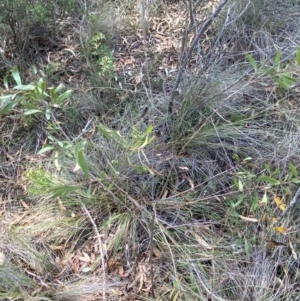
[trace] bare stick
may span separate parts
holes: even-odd
[[[90,213],[84,204],[81,204],[82,208],[87,215],[89,219],[92,224],[98,240],[99,248],[99,252],[101,256],[101,261],[103,272],[103,294],[102,299],[105,300],[106,300],[106,283],[105,264],[104,257],[103,244],[97,226]]]
[[[153,206],[153,212],[151,224],[151,228],[150,245],[149,263],[150,264],[151,286],[151,292],[152,298],[155,298],[154,283],[154,275],[153,258],[154,238],[154,228],[156,213],[156,204],[154,201]]]
[[[281,214],[280,218],[283,218],[286,214],[289,211],[295,206],[297,202],[300,202],[300,189],[299,187],[296,193],[291,201],[287,207],[286,210],[284,210]]]
[[[189,48],[187,53],[184,58],[182,64],[180,65],[178,73],[174,87],[171,94],[169,103],[168,112],[171,115],[173,111],[173,100],[176,93],[176,91],[182,79],[183,72],[188,64],[189,61],[192,55],[193,51],[195,47],[198,43],[201,37],[205,32],[217,16],[218,16],[222,9],[228,1],[229,0],[222,0],[218,7],[206,21],[200,30],[194,38]]]

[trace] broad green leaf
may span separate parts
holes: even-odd
[[[272,185],[280,185],[281,183],[281,182],[273,178],[266,176],[262,176],[258,178],[258,182],[266,182]]]
[[[85,143],[79,142],[75,147],[75,156],[77,164],[78,164],[84,173],[87,178],[89,175],[88,166],[84,156],[83,150],[85,146]]]
[[[39,155],[48,151],[50,151],[54,149],[54,146],[45,146],[45,147],[38,151],[37,154]]]
[[[18,68],[19,67],[15,66],[12,71],[12,75],[14,79],[17,84],[17,85],[21,86],[22,84],[22,83],[18,69]]]
[[[33,110],[28,110],[24,112],[24,115],[30,115],[38,113],[41,113],[43,111],[36,109],[31,109]]]
[[[64,185],[66,186],[62,186],[52,189],[52,192],[55,193],[51,196],[54,197],[61,196],[65,196],[69,193],[73,191],[75,191],[81,188],[78,186],[72,186]]]
[[[68,90],[66,91],[57,98],[55,99],[55,103],[62,103],[66,98],[70,97],[71,93],[72,95],[73,90]]]
[[[296,57],[296,61],[298,66],[300,66],[300,45],[297,50]]]
[[[298,184],[300,183],[300,180],[297,178],[293,178],[292,181],[293,183]]]

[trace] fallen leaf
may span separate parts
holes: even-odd
[[[278,242],[272,239],[268,239],[266,240],[268,244],[267,243],[267,248],[274,248],[280,246],[286,246],[286,244],[281,242]]]
[[[279,226],[277,227],[273,227],[274,230],[280,233],[285,233],[289,230],[285,227]]]
[[[285,211],[286,209],[286,205],[283,201],[282,197],[278,196],[274,196],[274,202],[276,203],[277,207],[279,207],[280,210]]]
[[[160,250],[154,247],[153,249],[153,253],[155,257],[160,258],[161,258],[162,254]]]
[[[247,217],[240,215],[239,216],[240,218],[246,221],[252,222],[256,223],[254,222],[258,222],[258,219],[256,218]]]
[[[30,209],[30,208],[25,201],[22,200],[20,201],[22,205],[26,210]]]
[[[212,246],[211,246],[203,239],[197,234],[195,232],[191,231],[188,231],[191,233],[201,246],[207,249],[212,249]]]

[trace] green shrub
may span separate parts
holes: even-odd
[[[94,35],[93,35],[91,39],[90,40],[90,46],[92,58],[92,60],[96,62],[97,67],[97,71],[101,73],[101,75],[110,75],[113,71],[114,67],[113,56],[111,51],[109,47],[106,42],[106,38],[104,34],[100,32]]]
[[[19,51],[24,52],[30,44],[29,41],[32,37],[37,36],[45,37],[45,32],[51,28],[51,30],[70,12],[75,8],[75,0],[50,0],[46,1],[38,0],[2,0],[0,6],[0,23],[8,25],[10,27],[12,35],[12,39]]]

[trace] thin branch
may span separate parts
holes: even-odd
[[[299,187],[296,193],[291,201],[287,207],[286,210],[284,210],[281,214],[280,219],[282,219],[287,213],[288,212],[296,205],[296,203],[300,202],[300,189]]]
[[[151,224],[150,244],[150,249],[149,260],[150,268],[151,286],[151,292],[152,298],[155,298],[154,283],[154,276],[153,257],[154,239],[154,227],[156,215],[156,204],[154,200],[153,205],[153,212]]]
[[[105,263],[105,259],[104,254],[103,245],[100,234],[98,230],[97,226],[89,211],[88,211],[86,207],[83,203],[81,204],[82,208],[88,217],[93,226],[94,230],[98,240],[99,250],[100,255],[101,257],[101,261],[103,273],[103,300],[106,300],[106,282]]]
[[[178,87],[182,79],[183,73],[189,62],[195,47],[198,43],[201,37],[205,32],[214,20],[219,14],[228,1],[229,0],[223,0],[209,18],[205,22],[200,30],[194,38],[189,48],[187,53],[184,58],[182,63],[179,69],[175,84],[171,94],[169,103],[168,112],[171,115],[173,111],[173,100],[176,93]]]

